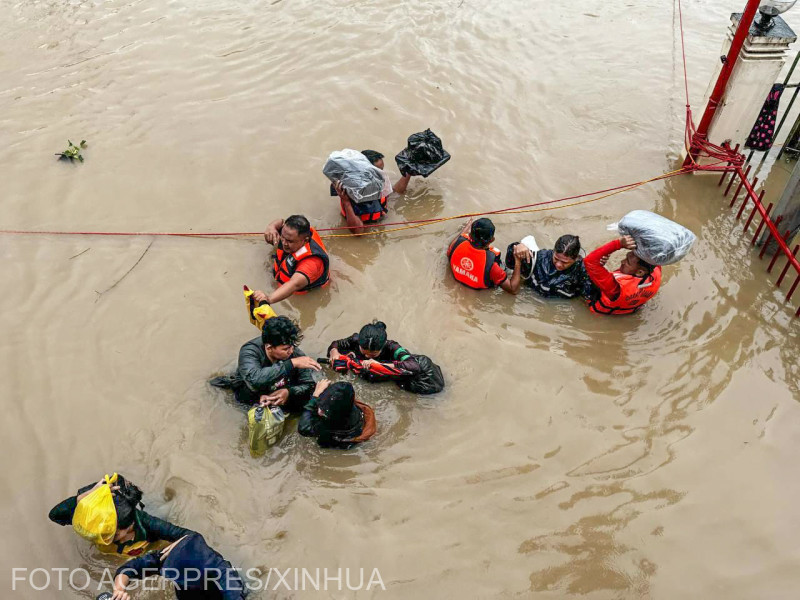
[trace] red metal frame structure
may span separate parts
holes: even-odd
[[[782,252],[787,261],[776,283],[780,287],[791,266],[795,272],[795,278],[786,295],[786,300],[789,301],[800,283],[800,263],[796,258],[800,245],[790,250],[787,244],[790,231],[779,233],[780,216],[774,222],[770,216],[772,203],[765,209],[761,201],[765,192],[757,194],[754,188],[759,178],[755,178],[752,182],[748,180],[750,167],[743,171],[745,157],[738,152],[739,147],[731,148],[726,142],[721,146],[710,143],[707,138],[708,131],[716,110],[723,98],[728,82],[737,62],[741,50],[759,6],[760,0],[748,0],[746,7],[733,38],[731,46],[697,129],[693,126],[687,86],[686,127],[687,156],[683,165],[684,170],[695,172],[722,172],[720,186],[728,173],[732,174],[724,195],[728,194],[734,182],[738,179],[739,183],[729,206],[734,207],[742,188],[746,195],[736,215],[737,221],[741,218],[748,201],[752,201],[753,207],[744,226],[744,234],[748,230],[756,214],[760,215],[760,222],[751,240],[751,245],[755,245],[765,226],[769,232],[758,257],[762,259],[770,242],[774,240],[778,247],[767,269],[770,274]],[[704,165],[698,163],[699,158],[711,158],[721,162],[716,164]],[[800,306],[794,315],[800,316]],[[681,34],[683,39],[682,23]]]

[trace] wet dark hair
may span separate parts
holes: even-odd
[[[323,412],[327,421],[326,426],[333,429],[338,429],[346,426],[353,409],[355,398],[355,394],[354,387],[348,382],[336,382],[329,386],[320,396],[318,400],[318,406]]]
[[[557,253],[563,254],[572,259],[577,259],[580,253],[581,247],[579,237],[569,234],[565,234],[558,238],[554,247],[554,252]]]
[[[262,331],[261,340],[264,345],[274,346],[287,345],[297,346],[303,337],[299,327],[296,322],[285,316],[277,316],[269,319],[265,322]]]
[[[386,324],[380,321],[373,320],[372,323],[365,325],[360,331],[358,335],[358,341],[360,348],[372,351],[378,351],[382,350],[387,341]]]
[[[116,484],[120,489],[113,492],[113,499],[117,514],[117,529],[125,529],[131,526],[134,522],[137,508],[139,505],[144,506],[141,501],[143,493],[136,485],[127,480],[123,476],[119,475]]]
[[[471,229],[470,236],[473,242],[481,246],[485,246],[489,244],[494,236],[495,231],[495,227],[492,221],[487,218],[480,218],[472,224]]]
[[[379,160],[384,158],[384,155],[379,152],[372,150],[362,150],[361,153],[368,159],[371,164],[375,165]]]
[[[301,215],[293,215],[284,220],[284,225],[296,230],[299,235],[306,235],[310,234],[311,226],[309,220],[305,217]]]
[[[637,255],[633,254],[636,256],[638,262],[638,266],[646,271],[645,277],[651,275],[655,267],[655,266],[645,261]]]

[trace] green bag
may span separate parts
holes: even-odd
[[[255,457],[259,457],[264,455],[269,446],[274,445],[278,440],[283,431],[286,416],[280,407],[273,407],[269,408],[256,405],[248,411],[248,420],[249,444],[251,456]]]

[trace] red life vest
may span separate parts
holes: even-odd
[[[282,285],[289,281],[296,271],[301,261],[315,256],[321,259],[325,268],[322,275],[303,289],[295,292],[297,294],[304,293],[312,289],[329,284],[329,258],[321,238],[315,229],[311,227],[311,240],[295,252],[290,254],[281,249],[281,241],[276,247],[273,256],[273,276]]]
[[[361,203],[351,202],[354,212],[363,222],[374,222],[379,220],[386,214],[387,199],[384,195],[380,200],[376,200]],[[346,217],[345,207],[344,203],[346,200],[340,200],[340,211],[342,216]]]
[[[656,266],[650,275],[644,278],[640,278],[617,271],[613,272],[614,277],[621,287],[620,293],[617,299],[612,301],[604,293],[597,299],[590,302],[589,307],[593,312],[601,314],[631,314],[653,297],[659,289],[661,281],[661,266]]]
[[[450,262],[451,270],[456,280],[465,285],[474,289],[488,289],[496,286],[490,277],[491,266],[496,262],[500,263],[500,251],[492,246],[482,249],[476,248],[467,234],[463,234],[453,244],[450,250]]]

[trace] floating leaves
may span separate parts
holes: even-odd
[[[68,139],[68,148],[64,151],[60,153],[56,153],[60,160],[64,160],[69,159],[72,163],[76,159],[83,163],[84,159],[80,151],[87,146],[86,140],[82,140],[78,146],[74,144]]]

